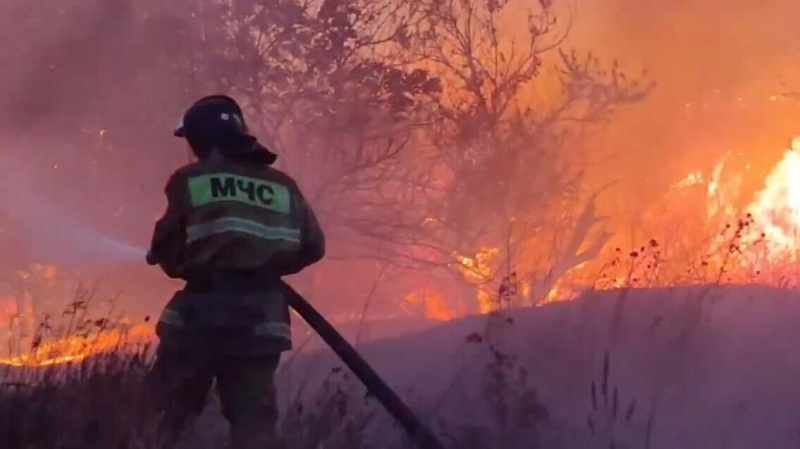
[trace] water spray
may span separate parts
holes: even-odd
[[[5,214],[20,234],[19,238],[24,240],[26,248],[37,258],[61,265],[83,265],[109,263],[126,263],[145,260],[146,249],[115,238],[78,219],[74,209],[68,209],[32,187],[38,185],[29,179],[33,174],[21,167],[11,170],[0,185],[0,213]]]

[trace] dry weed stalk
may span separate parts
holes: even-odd
[[[625,439],[620,433],[630,433],[637,409],[637,400],[633,397],[626,405],[621,397],[620,386],[612,383],[610,374],[611,368],[610,354],[606,352],[604,357],[602,374],[599,380],[592,380],[590,388],[590,399],[591,409],[587,415],[587,424],[590,432],[601,448],[618,449],[631,446],[623,446]],[[645,431],[643,447],[649,449],[654,425],[654,413],[652,409],[649,413]]]

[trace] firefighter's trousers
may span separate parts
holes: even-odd
[[[232,447],[236,449],[270,449],[279,447],[276,432],[277,412],[274,378],[281,354],[248,357],[213,354],[201,355],[162,346],[158,350],[157,359],[153,367],[150,378],[161,416],[161,440],[164,447],[173,446],[190,421],[203,410],[213,383],[216,381],[216,389],[221,401],[223,415],[230,423]]]

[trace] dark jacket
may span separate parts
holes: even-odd
[[[265,164],[213,157],[185,166],[172,175],[166,187],[168,205],[166,213],[156,224],[150,251],[151,261],[159,264],[169,276],[187,280],[186,288],[176,294],[165,309],[157,328],[162,343],[204,347],[215,346],[227,352],[229,348],[260,352],[271,352],[289,349],[291,345],[288,306],[280,285],[280,277],[296,273],[321,259],[325,252],[325,238],[314,214],[294,180],[284,173]]]

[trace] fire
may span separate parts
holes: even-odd
[[[488,314],[494,310],[494,302],[492,297],[490,293],[483,289],[479,289],[477,297],[479,308],[479,312],[482,314]]]
[[[800,136],[793,140],[790,148],[765,179],[764,186],[744,209],[734,201],[742,185],[742,173],[729,173],[733,164],[727,164],[730,153],[709,171],[693,170],[673,186],[668,195],[677,200],[668,204],[679,206],[680,217],[686,226],[686,213],[697,213],[700,225],[688,229],[687,237],[700,239],[716,233],[719,223],[734,223],[739,215],[750,214],[754,225],[751,233],[764,234],[771,260],[791,249],[796,251],[800,229]],[[517,260],[507,260],[508,255],[498,247],[487,245],[479,248],[474,252],[452,253],[449,266],[461,276],[459,280],[473,288],[478,313],[485,314],[493,312],[503,300],[503,292],[508,287],[502,277],[511,278],[511,266],[522,267],[519,279],[513,274],[513,290],[517,298],[539,305],[551,302],[574,299],[587,289],[612,289],[630,286],[655,286],[677,281],[675,276],[660,278],[654,275],[660,269],[649,254],[646,260],[642,257],[643,247],[630,253],[623,251],[614,257],[621,259],[616,272],[606,275],[591,261],[577,265],[550,284],[529,274],[549,262],[546,258],[533,260],[541,252],[539,247],[533,246],[517,249]],[[93,355],[110,353],[126,345],[149,341],[154,333],[150,326],[142,326],[104,331],[91,336],[73,336],[40,343],[30,352],[0,359],[0,364],[12,366],[48,366],[82,361]],[[466,315],[469,309],[430,284],[406,294],[400,306],[433,320],[446,321]],[[31,320],[34,315],[29,291],[17,297],[0,297],[0,323],[6,322],[12,317]],[[30,271],[20,274],[27,280],[46,283],[58,278],[58,267],[38,263]],[[756,263],[754,257],[744,261],[750,265],[725,266],[726,279],[747,280],[737,276],[736,270],[751,270]],[[725,248],[727,243],[719,238],[699,248],[701,253]],[[719,262],[703,260],[702,264],[710,270],[718,270]],[[526,245],[538,245],[537,239],[530,239]],[[598,259],[608,256],[609,248]],[[705,282],[691,279],[684,282]]]
[[[724,159],[715,165],[712,175],[707,187],[707,206],[706,214],[708,219],[721,216],[726,216],[730,217],[735,211],[733,200],[734,193],[740,188],[741,182],[741,175],[735,176],[723,185],[722,176],[726,160]],[[725,157],[730,157],[730,151]]]
[[[495,275],[495,264],[500,253],[499,248],[482,248],[472,257],[459,254],[454,254],[455,259],[460,273],[467,282],[478,285],[482,284],[490,280]]]
[[[451,307],[447,301],[442,297],[440,293],[431,288],[426,288],[420,291],[408,294],[404,299],[404,305],[412,307],[416,309],[421,309],[426,317],[433,320],[444,321],[448,321],[466,314],[464,310]]]
[[[702,171],[696,171],[689,174],[675,185],[677,187],[685,187],[704,184],[704,177]]]
[[[720,217],[731,217],[735,215],[734,199],[741,186],[742,180],[741,174],[735,174],[723,180],[723,174],[726,170],[727,162],[732,155],[729,151],[713,168],[710,174],[702,171],[691,171],[686,177],[672,186],[672,191],[680,194],[688,189],[698,190],[702,189],[705,199],[705,217],[709,220]],[[677,206],[690,207],[695,205],[681,201]]]
[[[4,296],[0,298],[0,327],[1,327],[9,323],[10,319],[14,316],[18,314],[18,303],[16,298],[12,296]]]
[[[747,192],[743,190],[746,172],[750,165],[741,161],[742,170],[733,170],[734,164],[729,164],[734,153],[730,152],[709,172],[693,172],[677,183],[665,198],[668,203],[666,208],[658,209],[646,229],[653,230],[659,222],[667,223],[656,235],[668,241],[666,260],[674,264],[670,267],[661,266],[661,261],[647,260],[644,267],[632,268],[628,276],[622,277],[640,286],[643,280],[653,286],[673,285],[677,283],[715,282],[738,283],[775,281],[785,285],[787,262],[797,257],[798,226],[800,222],[800,137],[794,139],[782,158],[767,175],[752,201],[743,201]],[[703,213],[697,213],[699,207],[704,207]],[[668,213],[669,219],[663,220]]]
[[[459,254],[454,254],[458,270],[464,280],[470,284],[478,286],[477,301],[480,314],[486,314],[492,312],[495,308],[496,301],[491,292],[487,291],[485,284],[492,280],[496,273],[496,265],[500,252],[499,248],[482,248],[472,257],[470,257]]]
[[[36,348],[25,354],[0,359],[0,365],[19,367],[42,367],[73,363],[79,362],[93,356],[126,349],[149,342],[153,335],[152,327],[145,325],[138,325],[128,329],[116,329],[105,331],[92,335],[76,335],[61,339],[54,340],[41,343]]]
[[[768,176],[765,182],[765,188],[757,195],[757,199],[746,209],[753,216],[754,220],[762,229],[769,244],[777,251],[797,248],[798,226],[800,222],[800,136],[793,140],[790,150],[785,153],[783,158]]]
[[[544,304],[561,301],[569,300],[571,292],[566,288],[560,282],[555,286],[548,292],[546,300]]]
[[[595,259],[576,265],[552,280],[537,273],[549,274],[547,255],[542,255],[544,246],[539,239],[530,239],[510,258],[501,247],[483,246],[474,253],[454,253],[452,265],[460,275],[460,281],[476,288],[477,313],[491,313],[511,301],[515,304],[541,305],[553,302],[575,299],[588,289],[608,290],[630,287],[658,287],[700,283],[785,282],[786,262],[798,258],[800,239],[800,137],[797,137],[765,179],[752,201],[743,201],[747,192],[743,190],[750,165],[739,158],[744,154],[728,151],[717,163],[705,170],[692,170],[675,184],[643,219],[646,243],[626,249],[618,238],[617,244],[603,249]],[[448,302],[427,287],[423,292],[409,295],[405,302],[424,305],[426,316],[437,319],[448,319],[465,312],[447,307]],[[503,279],[507,263],[509,271],[520,271],[507,286]],[[503,297],[513,283],[514,299]]]

